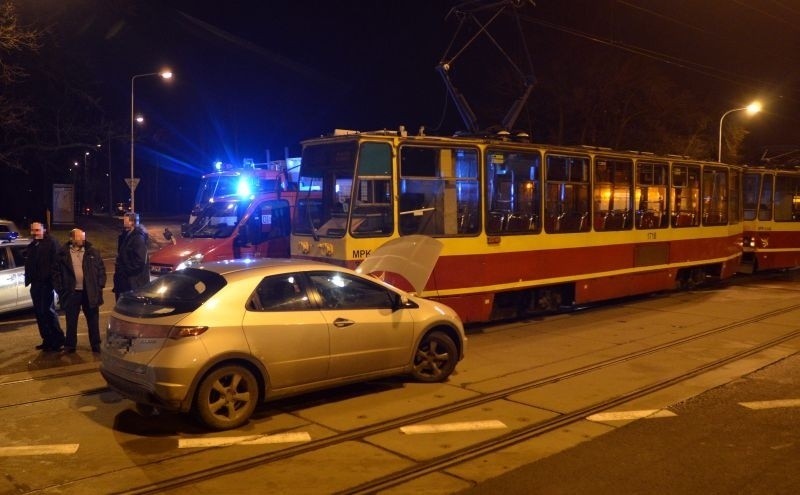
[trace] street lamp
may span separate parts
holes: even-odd
[[[130,183],[129,183],[131,202],[131,212],[135,212],[135,201],[134,194],[136,186],[138,185],[134,174],[134,124],[135,120],[134,109],[135,80],[142,77],[159,76],[165,79],[171,79],[173,75],[171,71],[165,69],[164,71],[151,73],[139,74],[132,76],[131,81],[131,104],[130,137]]]
[[[87,151],[84,154],[84,168],[82,172],[82,176],[81,187],[82,190],[80,206],[81,210],[81,214],[83,214],[83,210],[87,205],[87,200],[88,180],[89,182],[88,173],[88,169],[87,160],[91,152]]]
[[[722,138],[723,120],[728,114],[739,111],[746,111],[750,115],[760,112],[762,108],[762,103],[755,101],[746,107],[736,108],[729,110],[724,113],[720,119],[719,128],[718,155],[718,162],[721,162],[722,152]]]

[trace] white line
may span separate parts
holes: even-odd
[[[508,427],[503,422],[496,420],[482,421],[464,422],[441,424],[424,424],[401,427],[400,431],[406,434],[418,434],[448,432],[471,431],[494,429],[503,429]]]
[[[663,409],[657,410],[653,410],[625,411],[600,413],[588,416],[586,419],[590,421],[600,422],[609,421],[618,421],[633,420],[645,418],[659,418],[677,416],[670,411]]]
[[[739,404],[747,408],[752,409],[764,409],[779,408],[800,407],[800,399],[787,399],[785,400],[759,401],[751,402],[740,402]]]
[[[55,444],[53,445],[25,446],[11,447],[0,447],[0,457],[31,456],[40,455],[63,454],[74,454],[79,449],[79,444]]]
[[[234,437],[200,438],[195,438],[179,439],[178,448],[198,448],[217,447],[235,445],[254,445],[267,444],[286,443],[307,442],[311,440],[310,435],[306,432],[298,432],[296,433],[286,433],[271,435],[258,435]]]

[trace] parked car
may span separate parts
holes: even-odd
[[[26,249],[32,240],[16,238],[16,230],[12,232],[0,232],[0,313],[29,308],[33,306],[29,289],[24,286],[24,266]]]
[[[19,234],[19,230],[17,226],[13,221],[5,219],[0,219],[0,233],[15,233]]]
[[[204,425],[217,430],[236,428],[247,421],[260,401],[322,388],[398,374],[408,374],[422,382],[446,381],[464,355],[466,339],[461,321],[453,310],[443,304],[414,296],[369,276],[331,264],[285,259],[240,259],[203,264],[169,273],[120,298],[111,315],[102,353],[101,373],[110,387],[136,403],[142,412],[152,408],[193,413]]]
[[[126,202],[117,202],[114,207],[113,212],[115,216],[122,216],[126,213],[131,211],[130,203]]]

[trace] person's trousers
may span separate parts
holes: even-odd
[[[54,348],[62,346],[64,343],[65,337],[60,325],[55,305],[53,287],[49,284],[31,283],[30,292],[39,331],[43,344],[48,347]]]
[[[73,291],[61,304],[65,312],[66,322],[66,339],[64,345],[67,348],[74,349],[77,344],[77,331],[79,314],[82,310],[87,322],[89,339],[90,344],[93,350],[99,349],[101,342],[99,327],[99,307],[90,307],[85,291]]]

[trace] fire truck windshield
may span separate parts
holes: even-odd
[[[230,236],[241,219],[240,216],[240,202],[237,200],[228,200],[224,201],[209,203],[200,213],[194,223],[189,226],[188,231],[184,235],[196,238],[222,238]]]

